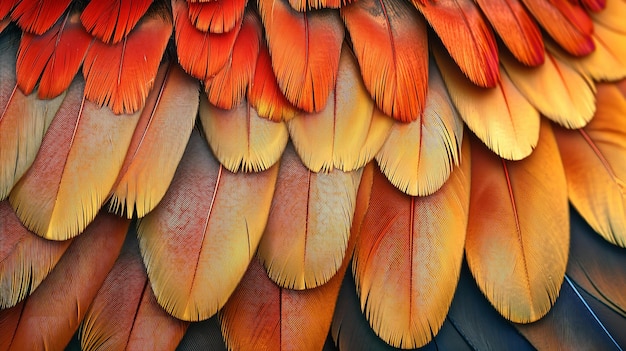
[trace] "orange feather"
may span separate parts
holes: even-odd
[[[243,276],[255,252],[267,220],[278,170],[276,166],[264,172],[243,174],[230,173],[213,158],[205,142],[198,133],[194,132],[168,192],[156,208],[140,221],[138,228],[140,247],[151,284],[159,303],[167,312],[180,319],[192,321],[204,320],[215,314],[226,302]]]
[[[273,69],[282,92],[295,106],[307,112],[316,112],[324,108],[331,90],[335,86],[342,43],[344,36],[344,29],[337,10],[323,10],[301,13],[297,12],[290,7],[286,0],[258,0],[259,12],[263,21]]]
[[[25,301],[10,309],[0,311],[0,348],[8,350],[62,350],[77,330],[88,308],[113,265],[120,252],[130,222],[115,216],[103,213],[76,239],[72,243],[49,276]]]
[[[260,22],[257,16],[253,12],[248,12],[244,19],[233,49],[231,56],[227,62],[218,73],[205,81],[205,88],[209,101],[214,105],[223,109],[231,109],[240,104],[248,88],[248,86],[253,77],[259,51],[259,47],[262,36],[262,31]]]
[[[622,20],[626,14],[626,2],[622,1],[607,1],[605,10],[600,12],[591,14],[592,19],[595,23],[594,28],[598,25],[605,26],[614,30],[622,33],[626,32],[626,23]],[[600,1],[605,1],[603,0],[597,0]],[[592,1],[594,0],[587,0]]]
[[[339,8],[344,5],[354,2],[356,0],[289,0],[290,6],[295,10],[301,12],[305,12],[314,9]]]
[[[389,0],[360,0],[341,9],[341,14],[348,30],[361,71],[365,85],[378,106],[384,113],[404,122],[417,120],[424,109],[428,78],[428,51],[426,26],[422,17],[409,3]]]
[[[411,348],[419,347],[428,343],[444,322],[458,281],[461,265],[469,202],[470,164],[468,142],[463,146],[461,167],[457,167],[450,176],[450,180],[437,192],[427,197],[411,197],[394,188],[380,171],[376,170],[374,175],[369,208],[364,219],[360,238],[356,245],[353,268],[361,303],[361,307],[377,335],[394,347]]]
[[[601,11],[605,9],[607,5],[607,1],[605,0],[580,0],[581,4],[588,10],[590,11],[597,12]],[[608,1],[611,2],[613,1]]]
[[[216,33],[224,33],[232,31],[238,23],[241,23],[248,0],[215,0],[208,2],[192,2],[188,3],[189,19],[198,30],[205,32]]]
[[[566,182],[558,149],[550,123],[544,120],[541,126],[540,141],[533,153],[523,160],[514,162],[502,160],[477,142],[472,143],[472,172],[470,213],[465,247],[467,262],[481,290],[500,314],[512,321],[519,323],[533,322],[544,316],[556,301],[566,268],[569,244],[569,224]]]
[[[106,43],[115,44],[123,40],[137,24],[141,18],[146,12],[152,3],[152,0],[91,0],[84,9],[80,17],[81,22],[87,31],[95,37]]]
[[[413,0],[414,5],[420,10],[435,31],[454,60],[466,76],[475,84],[482,87],[495,87],[500,79],[498,65],[498,52],[494,36],[491,30],[480,12],[472,0],[440,0],[423,4],[416,0]]]
[[[58,96],[68,88],[79,69],[83,61],[85,54],[93,40],[80,24],[78,13],[68,14],[53,27],[53,28],[42,35],[35,35],[28,33],[23,33],[15,66],[17,73],[17,81],[20,88],[28,96],[39,81],[38,95],[40,99],[49,99]]]
[[[177,51],[179,62],[186,72],[195,77],[202,80],[208,79],[215,75],[227,62],[231,55],[235,41],[238,35],[241,25],[240,20],[231,31],[224,33],[213,33],[201,31],[194,27],[189,18],[188,7],[184,0],[172,0],[172,4],[175,28],[175,38]]]
[[[39,35],[43,34],[51,28],[63,14],[73,0],[18,0],[11,13],[12,20],[16,22],[19,27],[25,31]]]
[[[83,72],[86,82],[84,96],[100,105],[108,105],[116,114],[125,113],[133,113],[143,108],[148,94],[152,88],[159,65],[172,31],[171,18],[163,18],[155,13],[152,17],[146,18],[138,24],[136,30],[117,44],[109,45],[96,40],[88,50],[83,67]]]

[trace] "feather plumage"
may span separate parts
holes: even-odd
[[[384,113],[404,122],[417,120],[424,109],[428,78],[428,63],[426,26],[422,17],[409,3],[390,0],[360,0],[341,9],[341,14],[347,28],[361,71],[365,85],[378,106]]]
[[[139,222],[138,230],[140,246],[149,277],[158,302],[167,312],[180,319],[192,321],[204,320],[215,314],[225,303],[239,282],[255,252],[268,216],[278,170],[277,166],[261,173],[245,174],[234,174],[229,172],[214,159],[207,146],[198,133],[194,131],[168,192],[159,205]]]
[[[176,63],[163,64],[156,77],[154,89],[150,92],[140,116],[119,175],[111,191],[111,209],[126,214],[130,219],[136,211],[137,217],[142,217],[153,209],[163,197],[173,177],[184,151],[195,122],[199,103],[199,83],[187,76]]]
[[[92,35],[102,41],[111,44],[116,44],[123,40],[133,29],[151,5],[153,0],[91,0],[84,9],[80,17],[81,22],[87,31]]]
[[[336,82],[341,49],[344,36],[344,29],[338,11],[327,9],[309,12],[298,13],[290,7],[286,0],[258,0],[258,7],[264,27],[272,64],[279,86],[288,100],[297,107],[307,112],[321,111],[326,104],[328,97]],[[316,50],[309,49],[316,46]]]
[[[523,323],[533,322],[544,316],[557,298],[560,285],[563,279],[567,262],[569,243],[569,229],[566,181],[557,146],[550,124],[543,120],[539,144],[533,154],[521,161],[505,161],[490,152],[477,142],[472,145],[472,189],[469,220],[465,249],[469,266],[481,289],[496,309],[507,319]]]
[[[214,0],[209,2],[192,2],[188,3],[189,9],[189,18],[195,27],[204,32],[219,33],[225,33],[234,29],[237,23],[241,23],[248,0]]]
[[[220,324],[217,314],[212,317],[202,322],[191,323],[185,334],[185,335],[175,350],[182,351],[204,351],[208,350],[213,351],[228,351],[220,328]]]
[[[573,205],[593,228],[607,240],[626,248],[626,164],[623,159],[626,148],[626,118],[615,118],[615,116],[623,117],[626,112],[626,99],[614,85],[598,85],[598,106],[595,116],[585,128],[574,131],[555,129],[563,163],[567,179],[569,198]]]
[[[72,0],[19,0],[16,4],[11,13],[11,18],[25,31],[40,35],[49,30],[65,11],[70,4]]]
[[[107,108],[101,108],[83,98],[83,84],[81,79],[77,78],[69,89],[67,95],[46,134],[33,164],[12,190],[9,199],[21,220],[28,228],[44,238],[56,240],[65,240],[79,234],[94,218],[105,200],[120,170],[138,118],[138,114],[121,117],[115,115]]]

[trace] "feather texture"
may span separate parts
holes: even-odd
[[[210,104],[204,95],[201,100],[199,115],[207,139],[215,156],[224,167],[232,172],[253,172],[263,171],[274,165],[280,158],[287,144],[289,137],[286,125],[282,122],[274,122],[260,118],[250,104],[245,100],[238,106],[231,110],[222,110]]]
[[[112,197],[111,208],[118,212],[124,212],[130,219],[136,211],[137,216],[142,217],[153,209],[163,197],[173,177],[195,123],[199,101],[199,83],[185,74],[177,64],[170,63],[161,66],[155,80],[155,88],[150,92],[127,151],[125,160],[111,193]]]
[[[491,153],[478,143],[472,144],[472,175],[470,212],[465,250],[468,264],[479,286],[495,308],[507,319],[520,323],[526,323],[536,321],[547,313],[556,299],[566,268],[569,244],[569,229],[566,181],[554,136],[549,123],[543,120],[539,144],[532,155],[521,161],[504,161]]]
[[[205,32],[218,33],[225,33],[234,29],[237,23],[241,23],[248,0],[215,0],[208,2],[192,2],[188,3],[189,9],[189,18],[191,22],[198,29]]]
[[[42,145],[32,166],[15,186],[8,198],[21,220],[28,228],[44,238],[56,240],[65,240],[80,234],[94,218],[105,200],[119,172],[134,129],[137,123],[138,114],[124,117],[115,116],[108,108],[100,108],[82,97],[83,83],[78,77],[70,88],[43,141]]]
[[[341,8],[341,14],[349,34],[361,71],[365,85],[378,106],[384,113],[404,122],[417,120],[424,109],[428,78],[428,62],[426,26],[422,17],[409,3],[390,0],[360,0]]]
[[[328,97],[336,82],[342,43],[344,36],[344,29],[337,10],[322,10],[310,12],[298,13],[290,7],[286,0],[258,0],[258,7],[264,26],[273,69],[282,92],[293,105],[307,112],[321,111],[326,104]],[[309,50],[315,46],[318,50]]]
[[[312,288],[326,283],[338,270],[345,254],[356,204],[355,200],[361,175],[360,171],[345,173],[336,169],[329,173],[314,173],[304,167],[291,147],[288,147],[283,156],[278,176],[278,183],[272,204],[272,208],[265,231],[261,240],[258,253],[271,279],[281,286],[290,289],[303,289]]]
[[[72,0],[20,0],[15,2],[15,6],[11,13],[12,20],[16,22],[19,27],[25,31],[40,35],[49,30],[65,11],[70,4]]]
[[[353,267],[362,308],[376,334],[392,346],[406,348],[420,347],[429,342],[442,325],[453,297],[460,271],[469,202],[470,167],[469,144],[463,146],[463,162],[452,173],[450,179],[439,191],[428,197],[411,197],[394,188],[379,171],[375,171],[372,187],[370,205],[363,222],[361,235],[356,247]]]
[[[575,131],[556,130],[556,134],[567,178],[569,198],[574,206],[594,229],[607,240],[619,246],[626,247],[626,165],[623,154],[626,150],[626,118],[614,118],[626,114],[626,100],[617,87],[610,85],[598,85],[597,102],[598,108],[592,121],[583,129]]]
[[[429,77],[428,95],[424,112],[417,121],[406,124],[394,123],[390,134],[376,157],[381,170],[394,186],[406,193],[413,196],[423,196],[432,194],[440,188],[447,180],[455,165],[459,164],[461,146],[463,133],[463,123],[452,103],[436,65],[431,61]]]
[[[171,185],[163,200],[156,208],[140,221],[138,228],[140,247],[151,283],[159,304],[169,313],[180,319],[192,321],[204,320],[215,314],[224,304],[239,282],[255,252],[268,216],[278,170],[277,166],[261,173],[235,175],[222,167],[212,156],[207,146],[198,133],[194,132]]]
[[[138,1],[134,0],[91,0],[84,9],[80,17],[81,22],[85,28],[90,34],[104,42],[111,44],[116,44],[123,40],[137,24],[141,18],[146,12],[152,3],[152,0],[142,0]]]

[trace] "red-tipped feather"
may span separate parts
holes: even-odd
[[[235,43],[230,59],[222,69],[213,77],[205,81],[205,88],[209,101],[214,105],[223,109],[231,109],[241,103],[249,84],[252,79],[257,60],[262,32],[260,21],[256,15],[249,11],[244,20],[241,29]]]
[[[153,17],[144,19],[133,33],[118,44],[110,46],[99,41],[95,41],[88,51],[84,62],[83,71],[86,80],[85,91],[85,96],[100,105],[108,105],[116,114],[136,112],[143,107],[148,94],[152,87],[164,51],[172,31],[172,24],[169,18],[163,18],[155,14]]]
[[[474,83],[482,87],[495,87],[499,81],[498,52],[495,39],[491,30],[484,18],[472,0],[442,0],[422,4],[416,0],[412,1],[424,15],[429,23],[435,31],[454,60],[468,78]]]
[[[227,62],[231,54],[233,47],[241,26],[240,20],[231,31],[225,33],[217,34],[201,31],[194,27],[189,19],[188,7],[184,0],[172,0],[175,28],[175,38],[177,51],[179,62],[186,72],[195,77],[202,80],[208,79],[217,73]]]
[[[324,10],[300,13],[294,10],[283,0],[258,0],[260,14],[264,25],[273,68],[280,88],[290,102],[307,112],[317,112],[325,106],[330,92],[335,86],[342,43],[344,36],[344,29],[337,10]]]
[[[57,96],[68,88],[79,69],[92,39],[80,24],[78,13],[67,15],[50,30],[40,36],[25,32],[22,36],[16,66],[18,87],[27,95],[33,91],[40,78],[38,96],[42,99],[49,99]]]
[[[606,5],[606,0],[580,0],[580,2],[584,7],[590,11],[597,12],[601,11],[601,10],[605,9]]]
[[[146,13],[153,0],[91,0],[87,5],[81,14],[80,19],[87,31],[97,38],[108,43],[117,43],[127,36],[130,32],[137,24],[142,16]]]
[[[189,3],[189,18],[195,27],[203,32],[220,33],[225,33],[234,29],[237,23],[241,23],[248,0],[216,0],[209,2],[205,2]]]
[[[14,8],[11,14],[11,18],[25,31],[40,35],[48,31],[61,16],[70,4],[72,0],[21,0]]]
[[[411,5],[402,1],[384,0],[360,0],[353,4],[342,8],[341,13],[346,24],[361,71],[365,85],[378,106],[384,113],[404,122],[416,120],[421,114],[425,106],[428,78],[428,51],[426,26],[422,17]]]

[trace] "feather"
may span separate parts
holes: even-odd
[[[365,85],[379,108],[386,114],[404,122],[418,120],[425,106],[428,77],[428,51],[426,25],[422,17],[408,2],[388,0],[360,0],[341,8],[341,14],[346,26],[359,64]]]
[[[194,131],[168,192],[156,208],[141,220],[138,227],[140,247],[151,283],[159,304],[169,313],[180,319],[191,321],[205,320],[215,314],[224,304],[239,282],[255,252],[268,216],[278,170],[277,166],[261,173],[235,175],[224,169],[212,156],[207,146],[198,133]]]
[[[400,124],[382,112],[378,108],[374,107],[371,118],[369,129],[367,135],[359,153],[357,164],[360,165],[366,164],[373,160],[381,150],[391,132],[393,127]]]
[[[388,138],[376,157],[381,170],[394,186],[406,193],[413,196],[423,196],[432,194],[440,188],[447,180],[455,165],[459,165],[460,151],[463,133],[463,123],[452,103],[436,65],[431,61],[429,77],[428,95],[424,112],[417,121],[406,124],[395,123]]]
[[[217,314],[206,321],[191,323],[185,335],[176,349],[178,351],[228,351],[220,329],[220,325]]]
[[[626,297],[624,293],[626,289],[626,250],[615,246],[607,242],[597,235],[593,230],[580,216],[577,212],[571,211],[572,224],[570,254],[567,270],[568,276],[580,287],[599,301],[626,318]]]
[[[141,18],[146,12],[152,3],[152,0],[142,0],[138,1],[134,0],[91,0],[84,9],[80,17],[81,22],[87,31],[95,37],[106,43],[113,44],[119,43],[126,37],[137,24]]]
[[[501,79],[496,88],[487,89],[476,86],[466,79],[445,54],[435,48],[435,58],[445,82],[451,98],[464,122],[492,151],[506,159],[518,160],[530,155],[538,140],[539,134],[539,115],[537,111],[516,88],[509,78],[506,72],[502,72]]]
[[[626,99],[614,85],[598,85],[596,114],[592,120],[585,128],[575,131],[555,130],[567,179],[569,198],[573,205],[594,230],[610,242],[626,248],[626,164],[623,159],[626,148],[626,118],[621,118],[626,112]]]
[[[303,113],[288,122],[289,132],[295,148],[306,167],[315,172],[328,172],[336,168],[346,171],[351,171],[362,167],[366,164],[358,157],[370,130],[373,111],[373,103],[366,90],[361,79],[355,58],[348,47],[344,46],[340,61],[337,82],[329,97],[329,102],[320,112],[311,114]]]
[[[481,87],[496,87],[500,79],[500,75],[498,67],[498,52],[496,42],[491,30],[475,4],[470,0],[440,0],[436,2],[422,3],[418,0],[412,0],[414,4],[422,13],[430,25],[435,31],[454,60],[465,75],[475,84]]]
[[[149,92],[152,88],[159,65],[172,31],[171,18],[164,18],[155,14],[141,21],[134,31],[120,42],[114,45],[109,45],[96,40],[87,52],[83,67],[83,72],[86,81],[85,90],[85,96],[99,105],[108,105],[116,114],[125,113],[133,113],[143,108]]]
[[[80,332],[81,346],[83,350],[117,350],[140,349],[165,350],[174,349],[182,338],[187,327],[188,323],[176,319],[165,312],[158,304],[149,283],[139,250],[135,230],[130,230],[127,234],[121,253],[107,276],[90,306],[81,325]]]
[[[286,125],[282,122],[273,122],[259,117],[254,109],[245,100],[233,110],[223,110],[215,107],[208,102],[204,95],[201,100],[199,115],[208,142],[217,160],[227,169],[232,172],[254,172],[263,171],[273,166],[280,158],[287,144],[289,137]]]
[[[316,287],[325,283],[338,271],[345,254],[355,207],[355,203],[361,172],[357,171],[345,173],[338,170],[327,173],[314,173],[304,167],[291,147],[284,151],[278,176],[278,183],[272,204],[272,209],[259,248],[258,254],[272,280],[282,287],[292,289],[306,289]]]
[[[546,53],[546,60],[542,66],[530,68],[522,65],[506,55],[501,55],[501,62],[509,77],[513,83],[530,103],[545,116],[565,127],[574,129],[584,127],[592,118],[596,108],[595,99],[595,84],[585,75],[581,74],[561,61],[550,53]]]
[[[55,114],[61,105],[65,94],[51,100],[39,100],[36,94],[25,96],[16,84],[15,60],[17,52],[18,36],[15,30],[0,36],[0,158],[0,200],[5,199],[15,184],[32,164],[39,149],[43,138]]]
[[[71,0],[17,0],[11,13],[11,17],[22,30],[38,35],[42,35],[52,27],[62,15],[71,3]]]
[[[5,17],[9,19],[10,21],[10,17],[8,17],[13,8],[15,7],[20,0],[3,0],[0,4],[0,19],[5,19]]]
[[[174,19],[176,48],[179,62],[185,71],[191,75],[201,80],[205,80],[216,74],[227,62],[230,56],[241,26],[241,21],[238,21],[232,30],[224,33],[213,33],[200,31],[190,22],[188,6],[184,0],[172,0],[172,4]]]
[[[68,14],[50,30],[40,36],[28,33],[23,33],[17,58],[16,67],[18,85],[25,95],[30,95],[39,81],[38,95],[40,99],[46,99],[53,98],[61,94],[68,88],[79,69],[92,39],[86,31],[81,26],[78,13]]]
[[[32,293],[48,275],[57,263],[71,242],[71,240],[60,242],[48,241],[37,236],[30,232],[22,225],[7,201],[1,201],[0,206],[0,309],[12,307]]]
[[[74,240],[49,276],[41,284],[25,301],[10,309],[0,311],[0,348],[10,350],[60,350],[64,348],[75,333],[89,306],[113,265],[122,247],[129,222],[116,216],[102,213],[98,216],[82,235]]]
[[[291,8],[286,0],[258,0],[258,8],[263,22],[273,68],[280,88],[289,101],[297,107],[307,112],[316,112],[322,110],[326,104],[328,97],[336,82],[341,49],[344,36],[344,29],[338,11],[325,9],[311,12],[298,13]],[[318,48],[312,51],[308,48]]]
[[[522,0],[526,7],[540,24],[547,32],[560,46],[572,55],[581,56],[589,54],[594,50],[594,43],[591,37],[593,30],[593,25],[589,17],[582,8],[573,4],[567,0],[552,0],[548,1],[540,0]]]
[[[169,63],[161,66],[155,81],[155,88],[150,92],[134,133],[122,167],[111,193],[112,199],[110,208],[118,212],[125,212],[130,219],[136,211],[138,217],[142,217],[153,209],[163,197],[172,180],[194,126],[199,104],[199,83],[190,77],[175,63]]]
[[[192,24],[200,31],[214,33],[224,33],[232,31],[235,27],[237,23],[241,23],[248,0],[213,0],[215,1],[205,2],[188,3],[189,9],[189,18]]]
[[[599,12],[605,9],[607,1],[605,0],[580,0],[580,2],[587,10],[595,12]],[[613,1],[608,1],[611,2],[615,2]]]
[[[249,86],[248,95],[248,99],[257,112],[259,116],[275,121],[289,120],[297,114],[298,109],[293,106],[282,93],[272,69],[272,64],[268,49],[265,43],[261,43],[260,47],[253,79]]]
[[[547,313],[556,299],[565,273],[569,244],[569,229],[566,181],[554,136],[549,123],[543,120],[540,135],[540,142],[532,154],[524,160],[515,162],[502,160],[478,143],[472,144],[472,177],[469,221],[465,249],[468,264],[481,290],[500,314],[513,322],[524,323],[536,321]]]
[[[544,61],[544,49],[543,40],[539,29],[523,5],[519,0],[505,0],[501,1],[477,0],[478,5],[514,57],[526,66],[540,66]]]
[[[626,34],[626,25],[623,20],[624,16],[626,16],[626,2],[622,1],[607,1],[605,4],[606,8],[602,11],[595,13],[591,14],[592,19],[596,23],[594,27],[600,25],[607,27],[617,32],[620,32]],[[596,0],[602,2],[606,0],[604,0]],[[584,0],[587,1],[595,1],[593,0]]]
[[[362,308],[376,334],[392,346],[406,348],[420,347],[429,342],[442,325],[453,297],[460,271],[469,202],[469,175],[470,171],[469,144],[463,146],[463,163],[453,171],[449,180],[439,191],[428,197],[411,197],[394,188],[378,170],[374,175],[370,205],[363,222],[361,236],[356,246],[353,266]]]
[[[83,85],[79,76],[70,87],[66,97],[48,130],[33,164],[12,190],[9,199],[21,221],[32,231],[45,238],[55,240],[65,240],[79,234],[95,217],[103,203],[119,172],[134,129],[137,123],[138,114],[120,117],[115,115],[107,108],[100,108],[82,97]]]
[[[348,4],[357,1],[355,0],[289,0],[290,6],[295,10],[301,12],[305,12],[312,9],[339,8]]]
[[[257,16],[251,12],[248,12],[243,21],[243,23],[238,35],[230,58],[220,71],[205,81],[205,88],[209,101],[214,105],[223,109],[231,109],[240,104],[253,77],[258,55],[260,42],[262,35],[262,31],[260,22]]]

